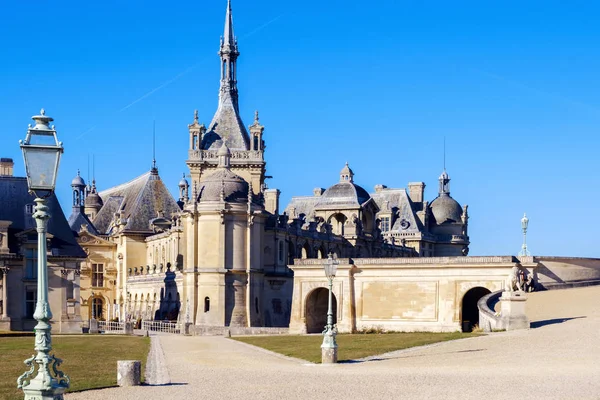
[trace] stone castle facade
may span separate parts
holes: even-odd
[[[228,3],[224,33],[220,43],[220,85],[217,110],[209,126],[200,123],[197,110],[189,126],[189,147],[186,162],[191,183],[185,177],[178,183],[179,198],[174,200],[154,165],[149,172],[117,187],[98,192],[95,180],[90,187],[78,176],[73,181],[73,211],[69,221],[88,257],[81,267],[82,316],[110,319],[178,319],[204,326],[288,326],[290,322],[294,273],[290,268],[297,259],[324,259],[330,252],[341,258],[360,257],[402,257],[467,255],[469,242],[467,209],[450,197],[448,176],[445,170],[440,179],[439,196],[430,203],[423,199],[425,183],[410,183],[408,191],[378,185],[371,194],[354,182],[354,173],[347,164],[341,171],[338,182],[327,189],[315,189],[313,196],[293,198],[283,213],[279,208],[279,190],[266,187],[265,130],[256,112],[254,122],[246,128],[240,115],[237,84],[237,60],[240,54],[234,33],[231,7]]]
[[[238,101],[237,78],[238,45],[234,35],[231,7],[228,3],[224,33],[220,45],[220,85],[217,111],[208,127],[200,123],[197,111],[188,127],[189,145],[185,161],[190,171],[178,184],[178,195],[175,199],[161,178],[155,160],[147,173],[114,187],[99,191],[94,178],[89,185],[78,174],[72,181],[72,213],[67,220],[55,196],[48,199],[51,215],[48,238],[49,298],[57,331],[78,332],[85,320],[166,320],[192,323],[197,334],[226,328],[243,332],[259,327],[280,327],[291,333],[320,332],[325,324],[328,294],[323,265],[329,253],[338,257],[339,265],[332,289],[334,318],[340,332],[368,330],[437,331],[470,330],[479,320],[478,299],[504,287],[506,275],[516,267],[525,275],[532,274],[538,288],[583,283],[600,280],[600,259],[545,257],[469,257],[468,210],[450,196],[450,178],[444,169],[439,179],[438,196],[430,202],[424,198],[424,182],[409,182],[407,189],[377,185],[370,193],[355,182],[353,170],[346,163],[327,189],[316,188],[310,196],[296,196],[280,211],[279,190],[266,188],[265,128],[256,114],[248,128],[242,121]],[[13,176],[13,160],[2,158],[0,166],[0,330],[31,330],[36,323],[32,316],[36,301],[37,260],[32,197],[28,192],[26,179]]]

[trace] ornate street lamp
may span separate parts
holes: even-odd
[[[62,400],[64,391],[69,387],[69,377],[57,369],[63,361],[58,358],[49,354],[52,349],[51,344],[51,327],[50,322],[52,315],[48,301],[47,253],[46,244],[46,234],[48,222],[50,215],[45,200],[54,192],[60,157],[63,151],[62,143],[58,142],[54,126],[50,127],[49,123],[54,120],[46,115],[42,108],[40,115],[31,117],[37,124],[29,127],[25,141],[19,141],[23,153],[29,191],[36,196],[35,200],[36,206],[33,216],[35,220],[38,234],[38,252],[37,301],[34,316],[38,324],[34,327],[35,333],[35,349],[37,354],[24,361],[31,369],[17,379],[18,386],[25,394],[25,400]]]
[[[338,347],[335,339],[337,332],[337,328],[333,321],[332,298],[332,283],[336,273],[339,262],[336,257],[329,253],[328,258],[324,266],[325,274],[328,280],[329,286],[328,302],[327,323],[323,332],[324,338],[321,346],[322,350],[322,363],[337,363],[337,349]]]
[[[526,239],[527,232],[529,220],[526,215],[526,212],[521,220],[522,229],[523,233],[523,241],[522,248],[519,254],[521,256],[528,256],[531,254],[530,253],[527,248],[527,244]]]

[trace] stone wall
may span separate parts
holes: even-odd
[[[535,271],[535,275],[536,281],[542,289],[548,289],[578,286],[589,284],[600,284],[600,259],[592,258],[560,257],[537,256],[533,258],[538,262],[538,266]]]

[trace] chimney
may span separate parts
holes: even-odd
[[[408,186],[409,190],[409,196],[412,202],[415,203],[423,203],[425,184],[424,182],[409,182]]]
[[[12,159],[10,158],[0,158],[0,176],[13,176],[13,171],[14,163]]]
[[[382,192],[385,189],[387,189],[387,186],[382,184],[378,184],[373,188],[375,188],[375,192],[378,193]]]
[[[267,189],[264,191],[265,207],[266,211],[274,215],[278,215],[279,207],[279,198],[281,192],[277,189]]]

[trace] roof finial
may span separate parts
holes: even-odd
[[[45,116],[45,110],[43,107],[40,112],[40,115]]]
[[[255,124],[258,124],[259,122],[259,114],[258,110],[255,110],[255,115],[254,120]]]
[[[153,175],[157,175],[158,174],[158,170],[156,166],[155,147],[155,120],[153,120],[153,156],[151,172]]]
[[[194,123],[198,124],[199,120],[198,115],[198,111],[197,108],[194,112]]]
[[[444,135],[443,144],[443,164],[444,172],[446,169],[446,138]]]

